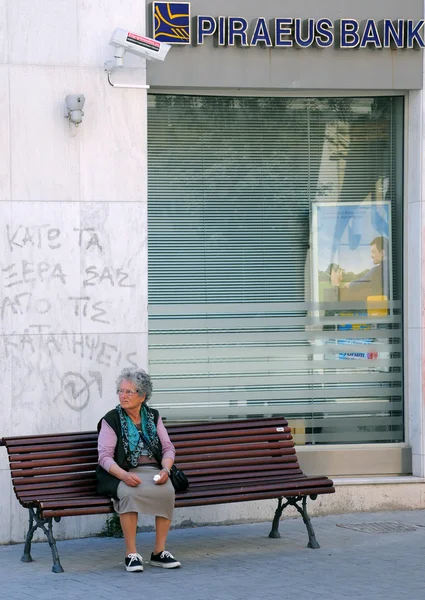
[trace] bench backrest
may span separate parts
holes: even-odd
[[[23,506],[27,507],[31,506],[33,500],[45,494],[59,496],[96,495],[96,484],[95,471],[97,463],[97,432],[83,432],[81,433],[65,433],[54,435],[25,436],[8,438],[2,438],[2,443],[7,448],[14,490],[18,499]]]
[[[207,488],[225,487],[227,481],[233,484],[239,480],[248,483],[251,478],[257,485],[275,478],[291,480],[306,478],[298,463],[290,428],[284,418],[266,418],[262,419],[234,420],[193,424],[167,425],[168,432],[176,448],[176,465],[184,469],[190,480],[189,494],[195,498],[191,504],[196,504],[197,489],[204,492],[198,497],[205,499]],[[2,443],[7,447],[15,493],[23,506],[27,507],[42,494],[58,498],[96,497],[97,434],[93,432],[83,432],[52,435],[3,438]],[[110,512],[110,507],[105,505],[96,512]],[[177,505],[185,505],[185,493]]]
[[[255,473],[257,478],[262,473],[265,477],[272,473],[292,476],[301,473],[290,429],[286,420],[281,417],[261,420],[239,420],[204,423],[167,427],[176,449],[176,464],[185,470],[190,479],[191,487],[195,485],[204,485],[208,482],[223,481],[227,478],[233,480],[238,473],[244,478],[251,473]]]

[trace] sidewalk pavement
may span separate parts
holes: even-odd
[[[299,600],[323,599],[330,600],[399,600],[405,597],[411,600],[423,600],[425,596],[425,511],[402,511],[398,512],[361,513],[313,518],[312,522],[321,548],[315,551],[306,547],[308,540],[304,524],[300,518],[282,520],[280,525],[281,539],[269,539],[270,522],[219,526],[208,526],[172,530],[169,536],[169,549],[182,563],[182,568],[170,570],[151,567],[147,562],[153,545],[154,533],[138,533],[138,549],[145,559],[144,573],[127,573],[124,568],[123,540],[112,538],[90,538],[57,542],[64,574],[51,573],[51,553],[47,543],[34,543],[32,551],[34,562],[26,564],[20,562],[23,545],[0,546],[0,598],[6,600],[116,600],[120,599],[221,600],[261,600],[295,598]],[[381,531],[393,528],[392,532]]]

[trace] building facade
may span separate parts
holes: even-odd
[[[122,366],[139,365],[149,370],[155,382],[153,402],[168,422],[284,415],[291,423],[304,471],[334,476],[338,493],[315,503],[313,514],[373,509],[422,507],[425,487],[424,442],[422,246],[423,242],[423,90],[424,5],[417,0],[347,3],[286,2],[233,2],[145,3],[106,0],[99,9],[93,2],[4,0],[0,4],[0,97],[4,118],[0,125],[0,208],[3,212],[1,285],[2,435],[93,429],[104,412],[115,405],[115,379]],[[126,55],[123,67],[108,78],[102,65],[114,55],[108,41],[117,26],[172,44],[164,63]],[[0,452],[0,542],[22,541],[27,517],[14,498],[5,453]],[[222,522],[240,519],[268,519],[272,509],[266,503],[177,510],[176,521]],[[98,532],[103,519],[83,517],[58,525],[58,538]],[[64,117],[67,94],[85,95],[84,118],[77,128]]]

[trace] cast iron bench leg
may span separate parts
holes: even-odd
[[[279,527],[280,519],[284,509],[288,506],[289,502],[282,504],[282,498],[278,498],[278,504],[272,524],[272,528],[268,536],[271,538],[277,539],[281,537],[279,531]]]
[[[33,510],[31,507],[29,510],[29,525],[28,532],[26,538],[23,554],[20,561],[27,563],[32,562],[31,551],[31,544],[33,536],[35,531],[38,527],[38,524],[34,524],[35,515]]]
[[[22,555],[21,562],[32,562],[31,551],[31,544],[34,533],[38,527],[42,529],[48,540],[51,549],[53,561],[52,571],[55,573],[61,573],[64,571],[60,563],[59,555],[57,550],[56,541],[53,535],[52,526],[52,518],[45,519],[40,516],[39,509],[36,514],[31,507],[29,510],[30,515],[29,518],[29,529],[26,538],[23,556]],[[56,521],[61,520],[57,518]],[[48,528],[45,527],[46,524]]]
[[[307,510],[306,504],[307,500],[307,496],[302,496],[302,507],[298,506],[297,501],[301,499],[301,498],[296,498],[290,499],[290,504],[294,506],[301,515],[306,526],[309,538],[309,543],[308,541],[307,547],[314,549],[320,548],[320,546],[316,539],[314,530],[309,516]]]
[[[52,571],[55,573],[60,573],[64,572],[64,571],[60,563],[59,555],[57,550],[56,541],[53,535],[52,526],[52,517],[46,521],[48,521],[48,530],[46,534],[47,536],[52,553],[53,561]]]
[[[309,548],[318,549],[320,546],[316,539],[314,530],[306,507],[307,498],[305,495],[302,499],[302,507],[298,506],[297,502],[301,501],[301,497],[292,497],[288,498],[286,503],[282,505],[282,498],[278,498],[278,504],[273,521],[271,531],[268,537],[277,539],[281,537],[279,531],[279,522],[284,509],[289,505],[293,505],[301,515],[306,526],[309,538],[308,546]],[[310,497],[315,500],[317,496],[315,495]]]

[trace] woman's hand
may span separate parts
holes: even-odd
[[[127,485],[131,487],[136,487],[141,484],[141,480],[137,475],[130,473],[132,472],[126,472],[125,476],[121,480]]]
[[[162,469],[159,473],[159,479],[155,481],[156,486],[157,485],[160,485],[165,484],[169,477],[168,472],[166,469]]]

